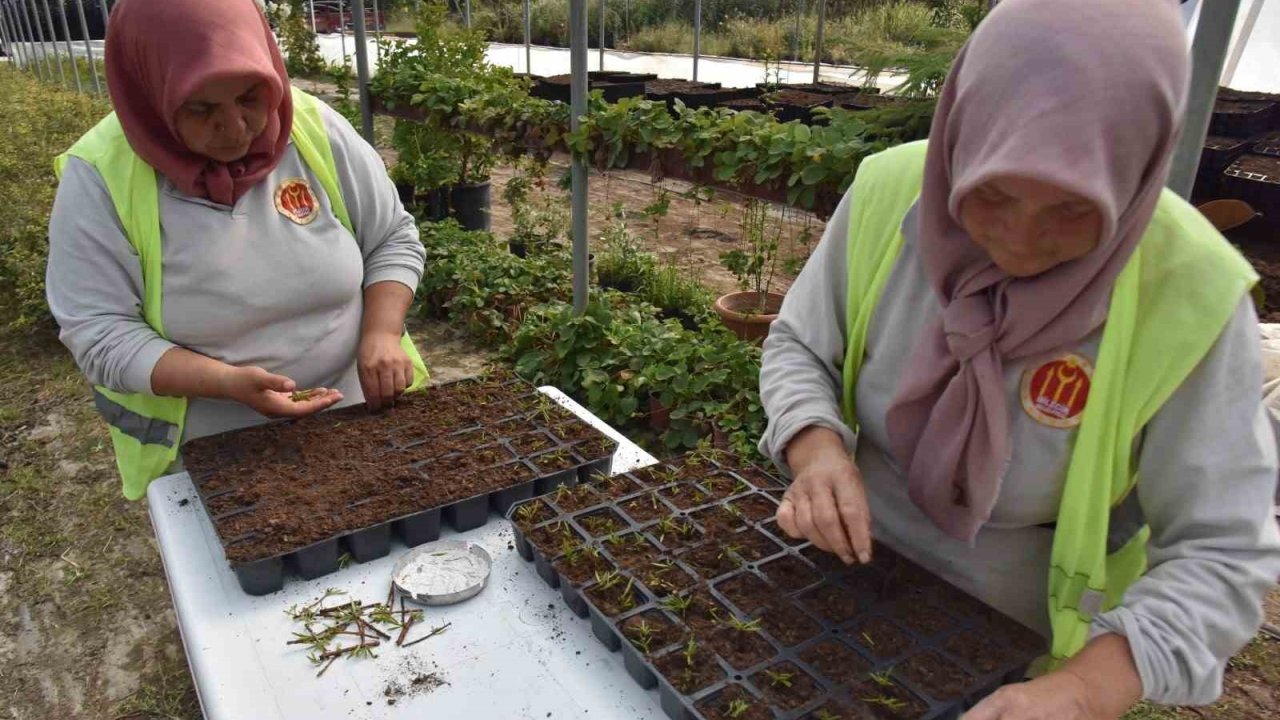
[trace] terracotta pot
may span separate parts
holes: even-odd
[[[784,296],[777,293],[764,293],[764,302],[761,304],[761,294],[753,291],[747,291],[728,294],[717,299],[714,306],[725,325],[744,341],[761,342],[768,334],[770,324],[777,318]]]
[[[664,404],[657,395],[651,395],[648,400],[650,413],[649,420],[650,427],[654,430],[660,432],[667,430],[670,426],[670,419],[671,409]]]

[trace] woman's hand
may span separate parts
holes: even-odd
[[[784,495],[777,513],[778,525],[792,537],[808,539],[821,549],[835,553],[846,564],[871,561],[871,520],[860,473],[846,452],[841,438],[833,430],[817,426],[810,426],[799,433],[787,444],[786,455],[794,474],[794,480]]]
[[[401,346],[400,334],[377,332],[366,334],[362,337],[357,355],[357,369],[367,406],[372,412],[391,405],[413,382],[413,365],[408,355]]]
[[[977,704],[960,720],[1116,720],[1142,697],[1142,685],[1127,639],[1120,635],[1105,634],[1097,637],[1059,669],[1027,682],[1004,686]]]
[[[291,395],[297,390],[296,383],[287,377],[270,373],[259,367],[234,367],[228,366],[221,379],[220,396],[239,402],[270,418],[293,418],[306,416],[327,409],[344,398],[339,391],[320,388],[312,390],[306,399],[295,401]]]

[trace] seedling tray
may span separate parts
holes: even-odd
[[[532,499],[511,508],[517,550],[578,616],[590,619],[593,634],[608,648],[622,652],[625,670],[644,688],[657,688],[662,709],[672,720],[863,718],[893,720],[954,718],[1002,684],[1021,679],[1031,661],[1046,651],[1044,639],[880,544],[870,565],[849,567],[812,545],[785,537],[772,520],[784,485],[768,473],[723,454],[701,452],[638,471]]]
[[[344,558],[363,563],[387,555],[393,535],[411,547],[439,538],[442,521],[460,532],[484,525],[491,510],[503,515],[515,503],[564,485],[575,485],[594,471],[608,468],[617,445],[528,384],[508,376],[498,375],[437,386],[405,397],[389,412],[372,415],[359,406],[296,421],[259,426],[192,441],[183,448],[184,461],[243,591],[257,596],[281,589],[287,572],[308,580],[339,570]]]
[[[1273,128],[1277,112],[1277,106],[1275,102],[1264,100],[1226,100],[1219,98],[1215,104],[1209,133],[1213,135],[1246,138],[1257,136]]]
[[[1273,223],[1280,219],[1280,156],[1268,155],[1245,154],[1239,157],[1224,173],[1221,187],[1224,196],[1246,201]]]

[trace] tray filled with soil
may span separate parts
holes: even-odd
[[[605,71],[590,73],[588,79],[588,90],[600,90],[607,102],[616,102],[625,97],[644,96],[647,82],[656,79],[656,75]],[[571,98],[571,75],[563,74],[538,79],[531,96],[568,103]]]
[[[1219,98],[1215,103],[1209,132],[1213,135],[1244,138],[1250,138],[1274,129],[1277,112],[1277,102],[1264,100],[1226,100]]]
[[[614,490],[602,492],[599,484],[581,485],[522,502],[510,510],[518,550],[577,615],[590,619],[594,636],[607,647],[621,652],[627,673],[642,687],[657,690],[661,707],[674,720],[856,718],[899,720],[953,718],[1004,683],[1022,679],[1030,662],[1048,649],[1045,639],[955,588],[886,545],[876,543],[871,564],[849,567],[812,545],[781,536],[774,520],[781,481],[759,468],[716,450],[702,450],[614,478]]]
[[[1222,196],[1246,201],[1265,216],[1272,218],[1280,217],[1280,156],[1269,155],[1245,154],[1236,159],[1224,172],[1221,184]]]
[[[371,415],[361,405],[294,421],[273,423],[194,440],[183,447],[183,460],[240,584],[247,594],[260,595],[280,589],[288,572],[309,579],[336,571],[344,555],[360,563],[386,555],[393,535],[412,547],[438,538],[442,521],[460,532],[485,524],[491,510],[503,515],[518,501],[598,477],[611,461],[616,444],[533,387],[502,372],[434,387],[403,397],[392,410]]]
[[[833,104],[833,96],[794,90],[781,90],[767,93],[761,97],[766,106],[772,109],[781,123],[796,120],[810,124],[814,118],[813,111],[818,108],[830,108]]]

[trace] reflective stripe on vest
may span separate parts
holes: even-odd
[[[167,337],[163,320],[163,263],[156,172],[132,151],[113,112],[87,132],[65,153],[55,158],[54,171],[60,176],[69,156],[75,156],[93,166],[103,179],[128,240],[140,259],[143,283],[142,316],[161,337]],[[126,499],[143,498],[148,484],[167,470],[177,458],[188,405],[185,398],[119,393],[99,386],[95,390],[95,404],[112,429],[113,447]],[[341,224],[355,237],[355,233],[338,181],[337,170],[319,100],[293,87],[294,111],[291,138],[302,161],[307,165],[330,201],[330,207]],[[408,391],[423,388],[429,376],[422,358],[406,332],[401,337],[401,345],[414,366],[414,380]]]
[[[1246,292],[1258,279],[1250,266],[1195,209],[1166,189],[1137,249],[1115,282],[1089,396],[1071,455],[1055,529],[1048,579],[1049,618],[1053,631],[1052,657],[1057,661],[1075,654],[1086,644],[1093,615],[1119,605],[1125,590],[1146,570],[1146,545],[1150,535],[1138,501],[1134,442],[1142,429],[1211,349]],[[843,366],[842,410],[849,426],[857,427],[856,388],[872,317],[902,247],[901,221],[919,196],[927,144],[920,141],[896,147],[863,160],[852,187],[848,245],[847,343]]]
[[[151,444],[172,447],[179,441],[180,429],[179,425],[157,418],[151,418],[130,410],[108,398],[104,393],[95,388],[94,395],[95,406],[105,421],[127,435],[144,444]]]

